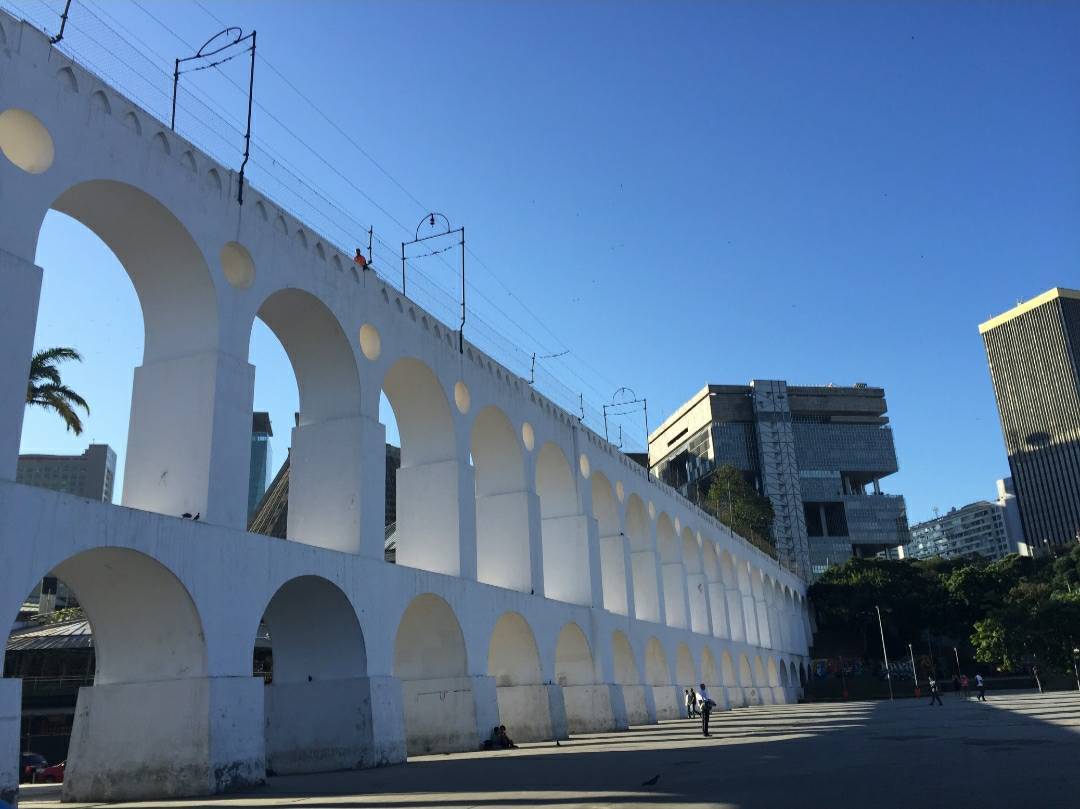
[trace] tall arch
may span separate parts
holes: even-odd
[[[540,499],[545,593],[549,598],[579,604],[590,604],[591,592],[587,523],[581,512],[574,475],[564,452],[554,442],[545,442],[539,451],[536,463],[536,490]]]
[[[617,504],[611,483],[603,473],[597,470],[592,473],[591,485],[593,516],[597,521],[601,558],[601,568],[604,608],[619,615],[629,615],[627,571],[627,542],[621,530]]]
[[[736,564],[728,550],[724,549],[720,555],[721,580],[723,584],[728,616],[728,625],[731,639],[735,641],[747,641],[746,625],[743,613],[743,602],[736,569]]]
[[[764,704],[769,704],[771,701],[770,697],[769,682],[764,665],[762,662],[760,655],[755,655],[753,662],[754,670],[754,681],[760,701]]]
[[[439,596],[427,592],[411,600],[400,621],[395,638],[394,655],[394,674],[401,682],[407,746],[408,755],[476,749],[479,743],[477,720],[471,681],[467,676],[467,660],[464,639],[458,620],[449,604]]]
[[[724,685],[719,673],[714,656],[710,648],[706,647],[702,650],[701,672],[701,676],[704,683],[711,689],[719,689]]]
[[[685,570],[683,566],[680,542],[671,519],[666,513],[660,513],[656,520],[657,544],[662,565],[666,625],[679,628],[688,628],[687,597],[685,586]]]
[[[272,680],[264,692],[267,768],[279,774],[320,772],[375,765],[376,761],[365,641],[355,610],[345,594],[336,585],[320,577],[309,575],[289,580],[276,591],[266,607],[263,621],[271,643]]]
[[[750,566],[745,560],[736,560],[735,565],[739,593],[741,598],[742,612],[745,628],[745,639],[748,644],[756,646],[760,644],[758,628],[756,603],[753,595]]]
[[[401,444],[401,466],[397,473],[395,537],[397,564],[453,575],[461,573],[459,468],[453,419],[445,392],[434,372],[420,360],[406,356],[396,361],[385,374],[383,389],[396,419]]]
[[[629,725],[643,725],[655,721],[655,709],[650,707],[651,688],[645,685],[637,664],[631,644],[623,632],[616,630],[612,633],[612,649],[616,684],[621,688]]]
[[[688,526],[684,526],[681,535],[681,550],[685,573],[685,578],[689,609],[689,626],[695,633],[710,634],[709,596],[703,565],[703,551],[694,533]]]
[[[289,502],[286,537],[306,543],[351,553],[361,549],[360,508],[364,464],[364,423],[361,417],[361,391],[358,371],[351,345],[336,317],[322,301],[306,291],[292,288],[276,291],[263,302],[257,314],[277,338],[288,357],[296,379],[299,396],[299,419],[291,434],[289,461]]]
[[[533,590],[530,551],[529,518],[529,502],[522,449],[514,429],[506,415],[495,406],[487,406],[477,416],[472,429],[471,450],[474,466],[476,501],[477,577],[483,582],[524,592]]]
[[[732,656],[729,650],[725,648],[721,653],[721,667],[720,674],[725,690],[729,704],[733,707],[740,707],[745,705]]]
[[[231,352],[222,352],[217,297],[208,259],[183,222],[155,196],[131,184],[109,180],[92,180],[71,185],[53,200],[49,208],[83,225],[107,246],[130,278],[141,312],[144,337],[141,364],[134,368],[120,502],[129,507],[175,516],[199,512],[204,521],[241,528],[246,520],[247,451],[251,414],[249,369],[238,365]],[[23,353],[19,391],[24,388],[34,337],[34,315],[21,313],[18,321],[6,321],[11,328],[22,327],[22,333],[6,333],[6,350]],[[10,402],[18,408],[0,415],[4,428],[1,451],[12,455],[0,459],[0,469],[14,469],[25,402],[21,397]],[[222,391],[219,379],[239,377],[238,383]],[[32,223],[39,229],[30,237],[39,240],[45,219]],[[108,385],[123,389],[124,382],[107,379]],[[39,304],[36,287],[31,307]],[[69,314],[72,319],[86,315],[80,311]],[[84,259],[72,254],[72,262]]]
[[[631,494],[627,500],[625,523],[625,532],[629,541],[632,562],[633,596],[636,617],[643,621],[660,622],[661,615],[658,562],[651,537],[651,526],[643,500],[636,494]]]
[[[716,638],[731,639],[727,601],[722,575],[719,555],[715,543],[706,538],[702,545],[702,553],[704,576],[708,593],[708,599],[712,629],[712,633]]]

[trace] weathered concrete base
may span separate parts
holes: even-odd
[[[478,750],[482,739],[489,737],[492,727],[499,724],[498,701],[494,677],[466,677],[403,681],[401,687],[406,733],[406,747],[408,755],[419,755],[441,752],[457,752]]]
[[[406,742],[404,718],[402,704],[402,690],[400,680],[391,676],[371,676],[367,678],[370,696],[372,739],[370,760],[373,768],[403,763],[406,759]]]
[[[264,780],[263,682],[252,677],[234,678],[197,678],[144,683],[98,685],[79,690],[62,796],[64,801],[126,801],[204,795],[238,790],[259,784]]]
[[[628,726],[625,706],[621,687],[609,684],[567,686],[562,689],[566,710],[569,733],[590,733],[626,730]]]
[[[405,758],[404,739],[399,730],[398,744],[387,747],[387,738],[373,736],[373,697],[385,699],[390,695],[387,690],[377,688],[373,696],[370,678],[350,678],[341,680],[273,684],[265,688],[266,746],[267,769],[277,774],[291,774],[365,768],[404,762]],[[397,691],[396,709],[400,710],[400,691]]]
[[[499,724],[505,725],[509,736],[516,741],[523,742],[548,741],[568,738],[566,710],[561,689],[556,685],[503,686],[497,687],[497,698],[499,713]]]
[[[20,747],[21,697],[22,679],[4,678],[0,680],[0,807],[16,806],[18,793],[18,767]]]
[[[677,686],[653,686],[652,690],[655,708],[655,715],[656,721],[668,719],[677,719],[683,716],[686,708],[681,697],[683,692]]]
[[[637,725],[654,724],[657,720],[655,703],[652,688],[641,685],[621,685],[629,726]]]

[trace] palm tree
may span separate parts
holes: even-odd
[[[56,364],[68,360],[82,361],[82,357],[75,349],[63,347],[55,347],[36,352],[32,359],[26,401],[28,406],[38,406],[57,412],[65,422],[68,430],[80,435],[84,427],[74,407],[81,407],[89,416],[90,410],[88,404],[80,395],[63,384]]]

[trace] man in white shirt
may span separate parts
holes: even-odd
[[[976,674],[976,684],[978,691],[978,701],[985,701],[985,683],[983,678],[981,674]]]
[[[709,729],[709,721],[712,708],[715,704],[711,697],[705,684],[701,683],[699,689],[700,707],[703,735],[706,737],[710,736]]]

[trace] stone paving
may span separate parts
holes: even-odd
[[[561,744],[526,745],[513,751],[417,757],[400,767],[270,779],[266,787],[248,794],[188,801],[123,804],[129,806],[261,808],[266,807],[330,807],[344,809],[436,807],[442,809],[540,806],[545,807],[824,807],[1080,807],[1080,693],[994,695],[984,704],[947,695],[944,707],[929,706],[927,699],[749,708],[715,715],[712,738],[703,739],[695,723],[685,720],[634,728],[628,733],[583,735]],[[19,804],[25,809],[59,805],[57,786],[24,787]],[[64,804],[73,807],[105,804]]]

